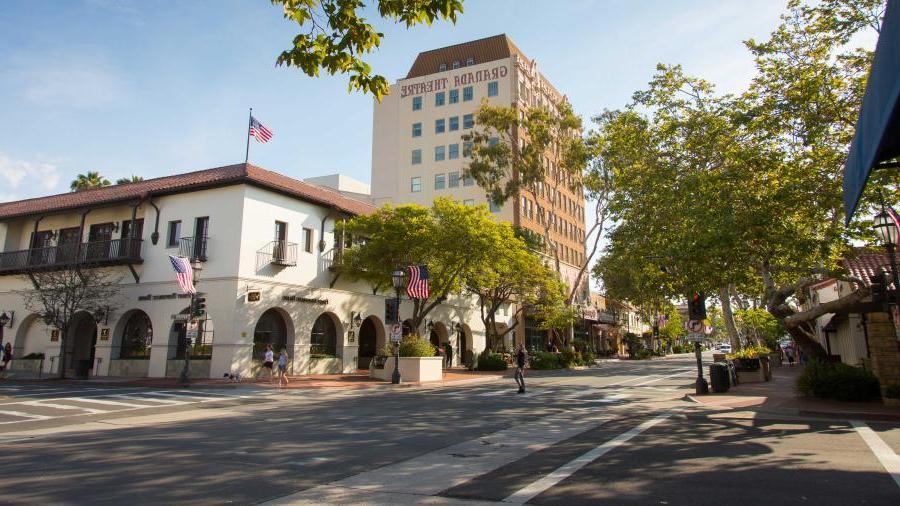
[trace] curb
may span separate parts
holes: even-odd
[[[825,419],[846,421],[851,420],[881,421],[892,422],[900,422],[900,414],[886,413],[856,412],[849,411],[845,412],[831,411],[807,410],[789,408],[787,409],[764,409],[749,407],[741,407],[725,406],[709,404],[697,399],[695,395],[685,394],[682,400],[704,406],[717,409],[740,410],[769,414],[786,416],[805,416]]]

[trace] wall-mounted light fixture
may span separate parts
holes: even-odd
[[[14,318],[14,311],[3,311],[0,315],[0,327],[7,327],[11,328],[13,324]]]

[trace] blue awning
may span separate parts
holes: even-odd
[[[900,156],[900,112],[898,108],[900,96],[900,8],[895,0],[888,0],[873,63],[862,104],[855,134],[844,169],[843,188],[843,195],[846,223],[850,221],[856,209],[872,168],[880,162]]]

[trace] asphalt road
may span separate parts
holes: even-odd
[[[0,384],[0,503],[106,504],[239,503],[429,503],[436,504],[497,502],[548,504],[900,504],[900,425],[767,416],[741,411],[714,411],[683,400],[695,374],[691,359],[685,357],[648,362],[607,363],[598,368],[528,378],[528,393],[517,396],[512,380],[444,387],[272,391],[254,388],[170,390],[130,388]]]

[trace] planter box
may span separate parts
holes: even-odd
[[[746,383],[763,382],[767,381],[764,369],[761,368],[754,371],[738,370],[736,371],[737,373],[739,383]]]
[[[402,382],[420,382],[441,381],[443,378],[443,357],[400,357],[399,367]],[[370,377],[376,378],[386,381],[390,381],[394,370],[394,357],[387,357],[382,369],[374,368],[370,370]]]
[[[761,360],[757,358],[749,359],[737,358],[739,359],[734,359],[734,363],[735,367],[738,372],[754,372],[762,369]]]
[[[9,368],[11,372],[22,372],[37,375],[40,371],[42,359],[13,359],[10,363]]]
[[[149,374],[149,359],[114,359],[110,361],[108,376],[131,377],[147,377]]]

